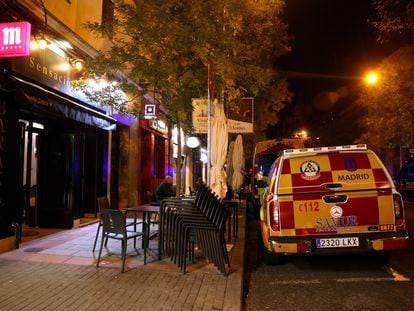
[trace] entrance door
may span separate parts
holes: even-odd
[[[73,217],[72,213],[74,199],[73,187],[74,141],[74,135],[69,134],[56,131],[44,131],[42,135],[38,135],[38,161],[39,165],[38,176],[38,183],[37,222],[40,227],[73,228]]]
[[[102,167],[98,167],[98,162],[100,162],[98,158],[98,148],[99,148],[96,136],[81,136],[82,140],[81,150],[83,151],[80,163],[79,163],[82,167],[81,200],[81,204],[77,205],[79,206],[78,216],[81,218],[86,217],[84,218],[94,217],[96,214],[96,207],[97,181],[100,176],[102,181]]]
[[[23,143],[23,169],[22,180],[24,199],[24,206],[23,217],[24,223],[33,227],[37,226],[37,189],[38,181],[37,183],[38,171],[38,135],[42,132],[44,127],[43,124],[24,120],[20,120],[20,124],[24,124],[25,131]]]

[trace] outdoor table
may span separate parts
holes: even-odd
[[[148,203],[145,204],[128,208],[124,210],[128,212],[138,213],[142,213],[143,217],[143,230],[146,234],[147,239],[146,243],[147,245],[146,246],[143,238],[142,242],[142,248],[147,247],[148,249],[150,234],[150,224],[151,214],[155,213],[158,214],[160,213],[160,207],[159,205],[155,205]]]

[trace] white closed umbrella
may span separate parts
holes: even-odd
[[[232,141],[229,146],[229,150],[227,155],[226,166],[227,183],[230,185],[232,185],[233,167],[233,159],[232,161],[233,156],[234,144],[236,142]]]
[[[213,192],[217,194],[220,198],[224,198],[226,196],[227,188],[227,184],[226,173],[224,169],[224,165],[226,160],[227,153],[228,137],[228,125],[226,116],[225,116],[223,104],[219,103],[215,100],[216,105],[215,106],[214,116],[212,121],[211,134],[211,151],[210,160],[211,164],[210,175],[210,187]]]
[[[237,192],[240,188],[243,182],[243,172],[242,174],[244,167],[244,155],[243,146],[242,135],[239,134],[236,139],[234,145],[234,147],[232,156],[233,172],[232,180],[232,184],[231,184],[234,192]]]

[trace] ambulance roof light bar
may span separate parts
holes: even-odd
[[[303,153],[321,152],[332,151],[337,151],[358,150],[367,150],[367,145],[365,144],[359,144],[355,145],[347,145],[341,146],[321,147],[310,148],[292,149],[287,149],[283,151],[284,156],[285,155],[295,155]]]

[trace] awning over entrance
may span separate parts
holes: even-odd
[[[116,120],[104,112],[92,106],[89,106],[68,98],[53,91],[42,87],[36,84],[14,77],[18,83],[15,95],[15,99],[25,108],[31,111],[44,114],[58,118],[66,118],[89,125],[103,129],[108,130],[114,129],[116,125]]]

